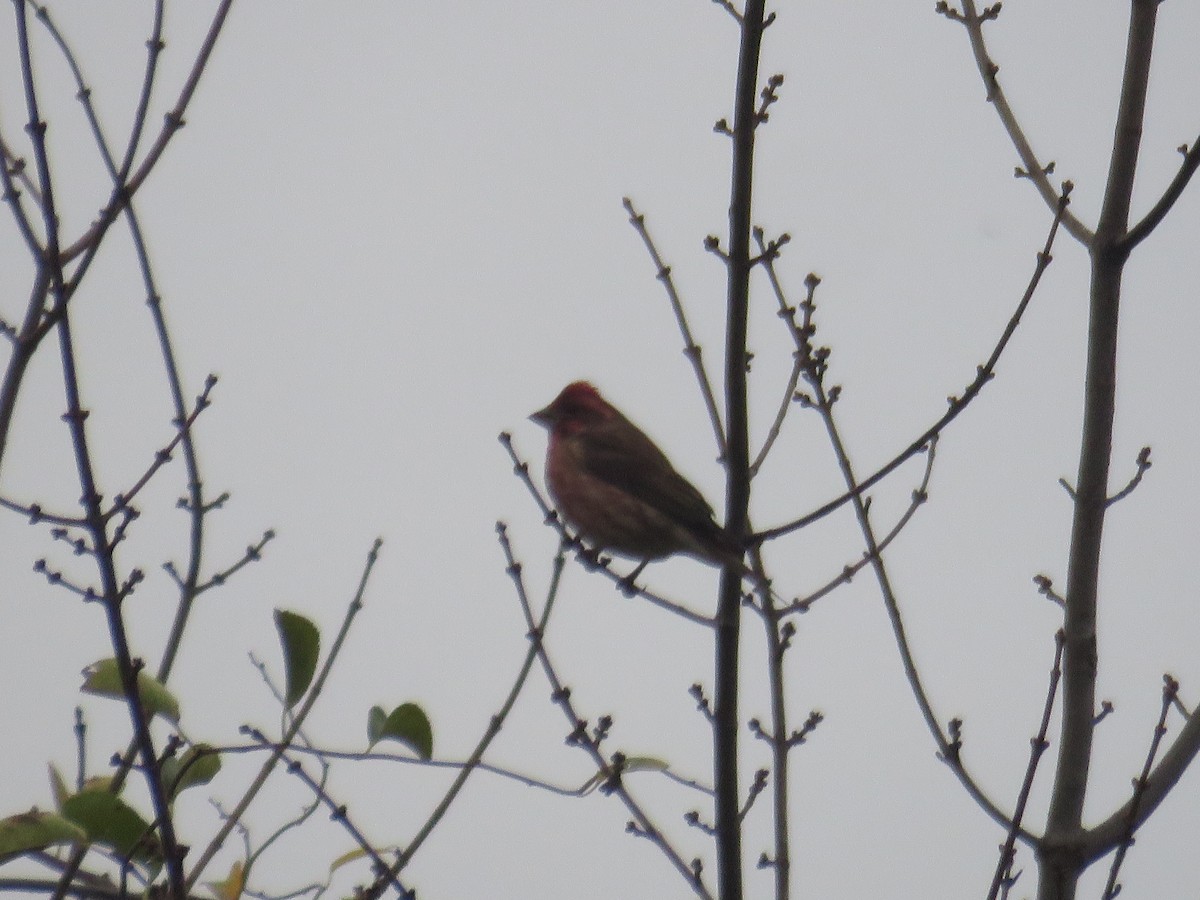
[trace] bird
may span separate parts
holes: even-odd
[[[545,473],[547,486],[561,516],[586,542],[599,549],[642,561],[632,578],[649,562],[681,553],[715,566],[731,566],[743,574],[751,574],[743,562],[744,550],[715,520],[713,510],[699,490],[678,472],[655,443],[586,381],[569,383],[550,404],[529,417],[549,431]]]

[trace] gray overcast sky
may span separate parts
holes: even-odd
[[[241,722],[272,723],[272,705],[245,653],[277,663],[271,608],[302,610],[333,636],[375,535],[386,541],[348,652],[309,728],[319,744],[361,749],[368,706],[418,700],[432,715],[439,756],[464,757],[502,698],[525,650],[524,629],[493,530],[504,519],[538,598],[556,545],[495,439],[506,428],[539,474],[545,436],[525,418],[573,378],[588,377],[651,434],[718,506],[724,486],[708,424],[661,285],[620,204],[633,197],[671,266],[712,373],[720,372],[724,271],[701,241],[725,229],[729,147],[711,126],[729,111],[736,52],[735,23],[705,0],[585,3],[252,2],[237,3],[181,132],[137,200],[192,395],[210,370],[222,377],[197,432],[208,488],[233,498],[210,522],[209,567],[225,566],[268,527],[280,533],[263,560],[205,598],[176,671],[189,737],[235,743]],[[820,273],[819,340],[834,347],[832,378],[845,387],[839,408],[856,463],[864,473],[910,442],[975,375],[1024,289],[1050,220],[987,103],[963,31],[924,3],[777,4],[762,71],[787,76],[760,142],[756,222],[793,237],[779,268],[794,302],[809,271]],[[1086,290],[1086,253],[1067,235],[994,384],[941,442],[929,503],[888,556],[916,653],[941,719],[966,718],[965,760],[1007,809],[1013,803],[1041,706],[1059,613],[1030,584],[1035,572],[1063,579],[1070,510],[1058,477],[1073,478],[1078,440]],[[878,592],[865,575],[802,618],[788,688],[795,719],[820,708],[828,719],[794,759],[797,891],[819,897],[982,897],[1002,838],[937,760],[904,680]],[[1118,707],[1100,731],[1089,810],[1099,819],[1124,799],[1149,741],[1165,670],[1181,678],[1185,703],[1200,702],[1194,513],[1197,502],[1194,356],[1200,207],[1194,188],[1128,268],[1114,485],[1131,475],[1138,448],[1153,444],[1155,469],[1108,521],[1100,691]],[[570,801],[479,774],[409,872],[422,897],[690,897],[654,848],[623,835],[624,812],[601,795]],[[552,630],[552,650],[585,715],[615,714],[614,749],[667,759],[680,774],[708,780],[707,728],[685,691],[712,676],[706,632],[619,594],[572,563]],[[73,767],[71,716],[82,666],[107,654],[102,618],[29,572],[38,557],[84,572],[44,531],[0,516],[0,627],[4,632],[5,722],[5,814],[51,803],[44,762]],[[1077,184],[1074,212],[1093,225],[1104,181],[1124,41],[1125,3],[1010,3],[989,32],[1004,84],[1038,152]],[[114,235],[76,303],[86,399],[109,493],[131,482],[170,434],[169,409],[128,239]],[[1187,3],[1163,4],[1135,215],[1154,201],[1200,126],[1194,51],[1200,13]],[[140,80],[149,18],[143,4],[56,4],[50,8],[79,53],[110,135],[124,134]],[[22,406],[0,493],[69,509],[76,495],[56,365],[46,357]],[[102,203],[107,186],[61,62],[39,29],[36,50],[68,233],[79,233]],[[375,762],[337,767],[332,790],[378,843],[404,844],[447,782],[447,774]],[[817,419],[795,410],[753,501],[758,526],[792,518],[841,492]],[[171,585],[157,565],[184,552],[185,519],[170,508],[183,477],[175,470],[143,503],[148,518],[121,555],[151,572],[129,609],[137,641],[152,658],[169,621]],[[1135,897],[1194,894],[1197,776],[1192,772],[1142,834],[1124,872]],[[565,725],[536,680],[498,740],[493,760],[567,786],[588,778],[586,759],[561,744]],[[770,551],[777,587],[792,595],[817,587],[862,552],[848,512]],[[762,440],[790,368],[789,343],[759,278],[752,329],[755,436]],[[318,878],[350,839],[322,825],[258,869],[258,887],[277,893]],[[175,97],[213,4],[171,4],[155,124]],[[708,848],[678,817],[703,799],[644,774],[633,782],[690,858]],[[685,559],[651,567],[653,588],[710,610],[717,574]],[[7,214],[0,226],[0,315],[15,317],[29,291],[23,248]],[[0,124],[11,141],[25,136],[11,18],[0,20]],[[88,700],[93,770],[123,741],[117,708]],[[761,677],[761,628],[747,619],[747,717],[769,712]],[[911,464],[875,495],[881,523],[902,511],[921,472]],[[249,820],[257,837],[298,807],[304,795],[280,788]],[[1040,829],[1050,770],[1049,756],[1027,821]],[[200,833],[214,816],[200,795],[182,810]],[[764,805],[750,835],[748,859],[767,847]],[[766,896],[769,876],[750,870],[751,896]],[[746,773],[767,758],[748,738]]]

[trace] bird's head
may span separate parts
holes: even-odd
[[[550,430],[571,433],[587,426],[612,418],[616,411],[601,396],[594,386],[587,382],[577,381],[564,388],[551,404],[533,414],[528,418]]]

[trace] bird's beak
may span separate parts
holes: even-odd
[[[552,426],[555,420],[555,415],[550,405],[531,414],[528,418],[532,421],[544,427],[549,428]]]

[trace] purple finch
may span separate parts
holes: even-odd
[[[549,430],[546,473],[547,485],[561,515],[590,545],[646,562],[681,553],[718,566],[731,565],[745,573],[742,548],[714,521],[713,511],[699,491],[673,467],[662,451],[638,428],[603,398],[590,383],[580,381],[568,385],[551,404],[529,417]]]

